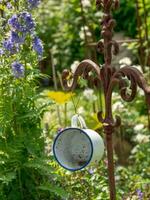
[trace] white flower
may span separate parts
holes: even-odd
[[[132,200],[137,200],[137,195],[132,195]],[[127,197],[127,199],[125,200],[131,200],[131,197]]]
[[[89,37],[91,37],[92,34],[91,33],[88,26],[85,26],[81,27],[81,29],[79,33],[80,38],[83,40],[85,40],[85,35],[84,30],[86,32],[86,36]]]
[[[85,111],[83,107],[79,107],[77,111],[78,114],[83,114]]]
[[[71,66],[71,70],[73,74],[76,70],[80,62],[78,61],[74,61],[74,62]]]
[[[131,154],[134,154],[138,152],[138,145],[136,146],[131,150]]]
[[[94,90],[90,89],[86,89],[85,91],[84,89],[83,96],[88,100],[93,101],[97,100],[97,98],[95,94],[94,95]]]
[[[123,108],[124,108],[124,106],[121,101],[117,101],[119,102],[114,103],[112,107],[113,112],[117,110],[119,110]]]
[[[112,97],[114,98],[118,97],[118,93],[114,92],[113,91]]]
[[[135,126],[134,129],[135,132],[139,132],[144,128],[144,124],[139,124]]]
[[[47,124],[45,123],[49,124],[51,116],[51,113],[49,112],[45,112],[43,119],[44,123]]]
[[[125,57],[119,61],[119,63],[121,66],[122,67],[127,65],[131,65],[132,63],[131,59],[129,57]]]
[[[139,88],[138,92],[140,96],[144,96],[145,95],[144,91],[140,88]]]
[[[85,36],[83,31],[82,30],[79,32],[79,36],[83,41],[85,38]]]
[[[133,65],[131,66],[137,69],[141,72],[142,72],[142,69],[140,65]]]
[[[120,67],[121,68],[125,67],[126,65],[125,64],[121,64]]]
[[[103,16],[103,12],[101,11],[97,11],[95,14],[96,17],[102,18]]]
[[[91,4],[90,0],[82,0],[83,7],[90,7],[91,5]]]
[[[134,140],[138,142],[139,143],[146,143],[150,141],[150,136],[141,134],[137,134]]]
[[[88,98],[88,96],[92,96],[94,92],[92,89],[86,89],[85,91],[84,89],[83,95]]]

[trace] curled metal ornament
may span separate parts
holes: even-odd
[[[120,94],[122,99],[127,102],[130,102],[134,100],[137,93],[137,87],[140,87],[145,93],[146,99],[150,108],[150,88],[147,84],[142,73],[138,70],[136,68],[127,66],[117,70],[111,66],[112,54],[117,55],[119,52],[119,46],[117,42],[112,39],[113,35],[113,29],[116,23],[111,14],[111,9],[119,6],[119,0],[96,0],[97,6],[101,6],[104,12],[104,16],[102,22],[102,33],[103,39],[98,42],[97,46],[98,52],[104,54],[105,63],[100,70],[99,65],[90,60],[85,60],[80,63],[72,77],[70,85],[69,82],[71,80],[67,80],[68,76],[69,76],[70,72],[66,70],[64,71],[62,76],[64,88],[68,91],[70,90],[74,90],[77,85],[79,77],[82,76],[86,79],[92,82],[93,81],[89,73],[91,71],[95,72],[97,77],[97,81],[99,81],[102,86],[104,91],[105,101],[105,115],[100,112],[98,113],[98,117],[99,121],[106,125],[110,125],[112,127],[121,125],[121,119],[117,115],[114,120],[112,112],[112,94],[115,86],[118,85]],[[130,84],[128,87],[126,80],[128,80]]]
[[[118,83],[119,87],[120,94],[123,100],[127,102],[130,102],[134,100],[136,96],[137,92],[137,87],[141,88],[144,92],[146,97],[146,100],[150,108],[150,88],[146,82],[143,75],[140,71],[133,67],[130,67],[126,66],[115,72],[112,76],[110,80],[106,95],[106,106],[105,113],[106,111],[105,120],[103,118],[103,122],[109,122],[107,123],[114,125],[112,126],[117,126],[122,123],[118,116],[115,123],[112,114],[112,95],[114,88]],[[128,78],[126,79],[130,82],[130,86],[127,85],[124,78]],[[99,114],[99,118],[100,122],[102,120],[100,115]],[[128,93],[128,91],[130,88],[130,93]]]
[[[129,102],[133,101],[136,95],[137,91],[137,86],[143,90],[145,94],[145,96],[149,96],[150,94],[150,88],[147,83],[142,73],[137,69],[133,67],[132,67],[127,66],[122,68],[115,73],[112,78],[112,82],[109,83],[112,84],[114,78],[118,78],[119,79],[120,93],[123,100]],[[131,82],[130,89],[131,90],[131,94],[128,94],[127,89],[128,89],[123,82],[122,77],[127,77],[130,82]],[[150,105],[150,102],[149,103]]]
[[[89,77],[89,72],[91,71],[95,72],[99,80],[100,78],[100,66],[99,66],[94,62],[90,60],[85,60],[81,62],[77,67],[74,73],[70,84],[68,82],[67,77],[68,77],[70,72],[68,70],[64,70],[63,75],[62,73],[62,78],[64,87],[66,90],[67,91],[74,90],[77,85],[78,81],[78,79],[80,76],[84,76],[87,80]]]
[[[104,42],[105,41],[101,40],[97,43],[97,50],[100,54],[104,54]]]
[[[119,47],[118,43],[114,40],[109,42],[107,47],[110,49],[110,54],[111,52],[112,50],[113,55],[117,55],[119,52]],[[104,54],[104,40],[100,40],[97,44],[97,51],[102,54]]]
[[[64,86],[66,90],[74,90],[77,85],[79,77],[82,76],[86,79],[91,81],[91,75],[89,75],[90,70],[96,73],[97,78],[96,82],[100,82],[103,88],[105,101],[105,106],[104,113],[100,112],[98,113],[98,117],[99,121],[103,123],[104,129],[106,136],[106,140],[108,163],[109,184],[110,188],[110,200],[115,200],[116,199],[114,171],[113,155],[112,134],[114,131],[114,127],[117,127],[121,125],[121,118],[118,116],[113,117],[112,108],[112,94],[115,86],[119,86],[119,91],[121,96],[124,101],[129,102],[133,101],[137,93],[137,87],[139,87],[144,91],[149,109],[150,107],[150,88],[147,84],[142,73],[138,70],[136,68],[127,66],[117,70],[111,65],[112,61],[112,54],[117,55],[119,51],[119,46],[116,41],[113,40],[113,30],[116,23],[111,14],[112,9],[119,7],[119,0],[96,0],[96,5],[103,8],[104,16],[101,23],[102,27],[101,36],[102,34],[103,39],[98,42],[97,47],[98,52],[104,54],[105,63],[102,68],[90,60],[85,60],[80,63],[72,77],[71,76],[72,80],[70,84],[67,82],[71,79],[68,79],[70,72],[66,70],[63,73],[62,77]],[[125,82],[128,80],[129,85]]]
[[[138,70],[136,68],[127,66],[122,68],[117,71],[113,68],[108,67],[106,69],[104,65],[102,69],[100,69],[100,68],[97,64],[90,60],[83,60],[78,66],[72,78],[72,83],[69,85],[67,78],[68,74],[69,76],[69,71],[64,70],[63,75],[63,84],[65,88],[67,91],[74,90],[77,85],[79,76],[84,76],[88,81],[89,79],[88,74],[91,70],[92,71],[96,73],[97,78],[103,86],[105,95],[105,115],[104,117],[102,111],[98,113],[98,120],[104,124],[108,124],[112,126],[116,127],[120,126],[121,122],[121,121],[120,117],[116,116],[114,121],[114,119],[112,113],[112,94],[115,86],[119,85],[119,91],[121,96],[124,101],[129,102],[133,101],[135,99],[137,92],[137,86],[141,88],[145,93],[146,99],[149,106],[150,106],[150,88],[147,84],[142,73]],[[130,86],[129,87],[126,83],[126,79],[130,82]],[[128,92],[130,89],[130,93]]]

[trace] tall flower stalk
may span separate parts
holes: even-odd
[[[44,139],[42,135],[41,119],[46,105],[38,105],[37,81],[40,76],[40,72],[38,66],[39,59],[42,59],[43,53],[43,47],[42,42],[38,37],[36,33],[36,23],[34,17],[32,14],[32,9],[37,7],[40,1],[33,1],[29,0],[21,1],[12,0],[10,1],[0,1],[1,8],[4,8],[3,13],[3,18],[0,19],[0,24],[4,24],[0,28],[0,106],[0,178],[0,199],[17,199],[21,200],[30,199],[47,199],[48,195],[50,199],[52,195],[47,192],[42,193],[39,187],[46,182],[48,182],[48,178],[46,174],[51,174],[53,169],[48,166],[48,159],[44,152]]]
[[[4,29],[5,27],[5,32],[7,32],[1,42],[0,54],[6,56],[6,55],[10,57],[10,59],[14,62],[20,62],[21,56],[25,54],[29,61],[31,57],[35,57],[35,59],[37,55],[39,59],[41,59],[43,55],[43,46],[42,41],[38,37],[35,30],[36,30],[36,24],[34,19],[31,13],[30,13],[32,9],[38,6],[40,2],[39,0],[27,0],[22,2],[22,4],[16,1],[13,4],[9,3],[9,8],[11,7],[12,12],[13,11],[11,15],[8,14],[8,19],[5,19],[6,23],[7,22],[3,28]],[[2,3],[3,7],[5,4],[3,3]],[[8,3],[6,5],[8,8]]]

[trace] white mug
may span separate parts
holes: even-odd
[[[103,155],[104,151],[104,144],[103,140],[99,134],[93,130],[87,128],[84,119],[80,116],[75,114],[72,118],[71,123],[71,127],[65,129],[59,132],[57,136],[54,141],[53,148],[53,153],[56,160],[62,167],[70,171],[75,171],[80,170],[90,165],[96,164],[99,162]],[[81,127],[82,128],[78,128],[78,121]]]

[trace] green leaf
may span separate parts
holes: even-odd
[[[12,180],[16,178],[16,173],[14,172],[10,172],[6,173],[4,176],[4,174],[0,174],[0,181],[4,182],[3,183],[3,184],[7,184],[11,182]]]
[[[40,189],[45,191],[49,191],[54,193],[62,198],[66,200],[67,198],[68,200],[69,195],[68,194],[65,190],[60,187],[49,184],[45,185],[42,185],[38,187]]]

